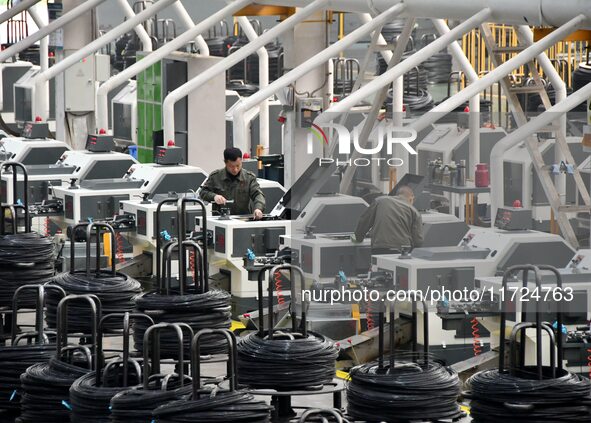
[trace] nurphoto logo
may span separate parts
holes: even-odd
[[[417,155],[415,149],[409,144],[417,140],[417,132],[413,129],[393,126],[391,123],[381,122],[374,128],[369,138],[374,141],[371,146],[360,146],[360,129],[356,126],[352,133],[343,125],[331,123],[319,125],[313,123],[307,138],[307,154],[314,154],[314,143],[319,143],[330,146],[330,134],[334,134],[338,145],[338,154],[342,156],[350,156],[354,147],[354,157],[347,160],[343,160],[325,157],[318,160],[320,165],[337,161],[337,164],[346,164],[356,166],[369,166],[373,163],[381,166],[383,162],[392,167],[401,167],[405,162],[400,158],[391,157],[394,153],[395,146],[400,145],[411,155]],[[387,158],[382,157],[385,145]],[[379,157],[372,157],[378,155]]]

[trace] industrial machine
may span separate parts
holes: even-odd
[[[440,159],[444,163],[459,162],[464,159],[468,164],[470,156],[469,146],[470,130],[464,126],[453,123],[448,123],[444,124],[437,124],[433,130],[421,140],[416,149],[418,153],[416,165],[415,167],[411,160],[411,172],[417,173],[421,175],[427,175],[428,169],[428,162]],[[480,128],[480,163],[489,163],[491,150],[497,142],[507,135],[503,128]]]
[[[126,85],[113,97],[111,111],[111,119],[113,131],[114,142],[119,145],[137,145],[137,90],[136,81],[132,80]]]
[[[33,124],[27,124],[24,129],[22,137],[5,137],[0,139],[0,161],[10,160],[19,162],[27,166],[32,165],[44,165],[55,164],[65,152],[71,149],[65,142],[45,138],[49,134],[46,128],[43,132],[33,128],[38,126]]]
[[[339,274],[354,276],[367,273],[371,265],[371,242],[368,236],[362,243],[354,243],[349,239],[355,230],[361,215],[368,207],[366,202],[357,197],[346,196],[334,193],[338,186],[328,183],[322,189],[323,195],[319,194],[311,199],[303,212],[292,222],[292,232],[281,238],[282,248],[288,247],[292,249],[293,262],[301,266],[307,278],[319,283],[331,284]],[[399,186],[409,186],[415,193],[415,206],[421,213],[423,221],[424,246],[429,247],[456,245],[460,242],[469,230],[468,226],[453,215],[440,213],[429,209],[431,193],[426,190],[424,177],[407,173],[393,189],[391,195],[395,194]]]
[[[526,200],[531,198],[531,204],[533,224],[534,229],[544,231],[550,231],[551,208],[539,179],[535,173],[531,157],[524,143],[520,143],[506,152],[504,156],[504,192],[505,206],[511,206],[515,200],[519,200],[528,207]],[[582,163],[589,155],[583,151],[580,137],[567,137],[567,141],[576,163]],[[554,139],[548,139],[540,142],[539,147],[544,159],[545,163],[554,163]],[[566,204],[576,204],[578,194],[571,175],[567,174],[566,195]]]
[[[398,290],[418,290],[424,293],[444,288],[450,291],[476,288],[475,279],[479,277],[494,276],[514,265],[525,264],[544,264],[559,267],[567,266],[575,252],[560,236],[531,230],[531,211],[523,209],[499,209],[494,228],[471,228],[460,245],[453,247],[417,248],[409,254],[372,256],[372,266],[374,270],[391,272]],[[466,327],[465,316],[455,316],[449,319],[439,317],[434,313],[430,313],[431,336],[431,346],[436,350],[443,350],[451,358],[460,359],[466,352],[466,337],[470,333]],[[463,324],[458,328],[457,322],[452,321],[457,318]],[[451,298],[440,298],[444,301]]]
[[[63,163],[76,163],[81,165],[77,174],[85,178],[77,184],[74,179],[69,187],[55,187],[52,194],[64,203],[64,224],[72,224],[91,219],[110,219],[119,214],[120,202],[135,197],[148,199],[157,194],[166,194],[170,192],[179,192],[184,193],[198,188],[208,175],[199,168],[178,164],[182,156],[179,147],[158,147],[156,154],[157,164],[138,164],[131,156],[119,153],[100,153],[96,155],[90,152],[82,152],[75,155],[80,160],[65,159]],[[109,163],[101,166],[102,159]],[[114,158],[113,162],[107,161],[109,157]]]

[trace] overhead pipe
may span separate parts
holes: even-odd
[[[185,27],[187,31],[194,27],[195,23],[183,5],[179,0],[171,6],[174,12]],[[195,42],[200,54],[206,56],[210,55],[209,48],[202,35],[198,34],[195,38]]]
[[[77,18],[95,8],[107,0],[87,0],[74,8],[57,19],[53,21],[48,25],[16,43],[2,51],[0,51],[0,63],[2,63],[29,47],[40,40],[71,22]]]
[[[254,41],[242,47],[235,52],[206,70],[199,75],[168,94],[163,103],[163,114],[164,140],[174,140],[175,129],[174,124],[174,107],[175,103],[217,75],[224,73],[233,66],[245,59],[257,50],[272,41],[283,33],[295,27],[295,25],[312,15],[319,10],[326,8],[330,0],[316,0],[310,4],[263,34]]]
[[[534,59],[541,54],[547,49],[559,42],[582,25],[587,19],[585,15],[579,15],[547,36],[529,47],[511,59],[507,61],[487,74],[476,82],[471,84],[463,90],[440,104],[433,109],[428,113],[422,116],[408,126],[419,132],[437,121],[443,116],[458,107],[466,101],[483,91],[495,83],[504,78],[514,70]]]
[[[263,101],[267,99],[288,85],[292,84],[300,78],[319,66],[320,66],[342,51],[353,45],[373,31],[378,29],[404,10],[404,5],[400,4],[392,7],[369,22],[364,24],[335,43],[298,66],[275,81],[271,83],[268,87],[259,91],[247,98],[242,99],[239,104],[235,107],[233,114],[233,131],[235,145],[242,148],[248,145],[247,141],[248,136],[243,123],[245,114],[251,109]]]
[[[267,152],[269,148],[269,99],[263,100],[259,106],[259,123],[260,143]],[[269,85],[269,57],[267,49],[264,46],[257,50],[259,66],[259,90],[264,89]],[[239,24],[250,42],[255,41],[259,36],[255,30],[247,17],[242,16],[237,19]]]
[[[358,137],[358,143],[361,148],[365,147],[374,128],[383,104],[386,100],[389,86],[386,85],[376,93],[370,110],[362,124],[363,126]],[[386,71],[388,71],[400,63],[406,50],[409,41],[416,21],[413,17],[406,20],[405,24],[400,34],[397,38],[397,43],[387,67]],[[343,194],[351,194],[353,187],[353,181],[356,173],[354,166],[348,166],[341,179],[340,189]],[[403,111],[403,88],[404,80],[400,77],[395,79],[393,90],[401,90],[393,99],[397,104],[398,110]],[[401,148],[397,148],[397,153],[401,159],[407,162],[409,154]],[[335,156],[339,143],[333,143],[330,149],[330,156]],[[350,157],[351,161],[359,158],[361,154],[356,150]],[[402,125],[402,112],[397,116],[392,117]],[[346,120],[341,117],[339,123],[344,124]]]
[[[0,14],[0,25],[22,12],[30,8],[42,0],[23,0]]]
[[[47,5],[37,3],[31,7],[28,11],[39,30],[40,29],[46,27],[48,24],[48,14]],[[40,71],[43,72],[49,68],[49,35],[40,40],[39,47]],[[43,95],[49,97],[49,84],[47,81],[41,88],[43,91]]]
[[[45,82],[50,80],[89,55],[94,53],[107,44],[114,41],[140,24],[173,3],[178,0],[160,0],[141,12],[111,30],[102,36],[94,40],[86,46],[70,55],[44,72],[40,73],[34,78],[35,90],[35,101],[32,103],[37,110],[32,111],[34,116],[39,116],[45,121],[49,114],[49,99],[43,95],[42,87]]]
[[[564,115],[591,98],[591,83],[572,94],[543,113],[517,129],[498,142],[493,148],[491,152],[491,216],[495,216],[497,208],[503,206],[504,202],[503,158],[506,151],[522,142],[526,139],[549,125],[556,120],[558,115]]]
[[[215,13],[174,39],[164,45],[152,53],[112,77],[99,86],[97,93],[96,120],[96,129],[108,129],[108,96],[109,92],[137,75],[151,66],[167,57],[169,54],[179,49],[196,38],[196,36],[204,32],[222,20],[228,15],[232,15],[247,6],[253,3],[254,0],[236,0]]]
[[[434,54],[435,54],[464,34],[468,32],[487,20],[491,14],[490,9],[484,9],[469,19],[462,23],[446,34],[442,36],[375,79],[356,92],[350,95],[342,101],[334,105],[315,119],[317,124],[327,123],[332,120],[335,114],[347,111],[367,97],[373,94],[422,63]]]
[[[152,40],[143,25],[139,23],[134,29],[137,35],[140,40],[142,46],[142,50],[146,52],[152,52]],[[135,15],[133,8],[129,4],[127,0],[117,0],[125,15],[127,19],[132,19]]]
[[[352,12],[377,14],[396,4],[403,3],[407,6],[401,17],[424,17],[446,19],[465,20],[470,18],[485,8],[489,8],[492,14],[489,22],[502,23],[512,25],[547,26],[558,27],[567,23],[574,17],[583,14],[591,16],[591,4],[586,0],[528,0],[524,1],[506,0],[331,0],[327,8],[344,12]],[[294,7],[303,7],[310,4],[311,0],[257,0],[257,4]],[[585,26],[591,29],[591,21]]]
[[[475,165],[480,162],[480,111],[480,94],[470,98],[469,103],[470,114],[469,119],[469,127],[470,131],[469,142],[469,163],[467,171],[467,176],[472,180],[475,176]],[[478,75],[463,50],[458,41],[453,41],[448,47],[450,53],[458,64],[469,83],[475,83],[478,79]],[[435,28],[441,36],[446,34],[451,30],[445,21],[441,19],[432,19]]]
[[[555,90],[555,103],[558,103],[566,99],[568,94],[566,84],[546,54],[544,52],[536,58],[544,73]],[[530,45],[534,43],[534,38],[530,26],[517,26],[517,32],[518,36],[526,45]],[[555,177],[556,186],[562,203],[566,204],[566,175],[561,174]],[[567,133],[567,117],[564,115],[557,119],[558,127],[558,136],[563,137],[566,141]],[[555,163],[560,163],[565,160],[564,156],[559,148],[555,148]]]

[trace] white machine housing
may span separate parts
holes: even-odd
[[[54,164],[67,152],[71,150],[69,146],[64,142],[50,139],[30,139],[22,137],[7,137],[0,139],[0,160],[7,160],[19,162],[26,166],[31,165],[47,165]]]

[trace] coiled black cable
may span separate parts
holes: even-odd
[[[256,332],[239,339],[237,347],[238,353],[238,382],[252,388],[262,388],[282,390],[288,390],[301,389],[325,384],[333,380],[335,373],[335,361],[339,354],[333,343],[323,336],[309,331],[307,338],[297,333],[274,331],[273,339],[263,338]]]
[[[118,273],[114,275],[109,271],[93,272],[88,276],[85,271],[77,271],[73,273],[66,272],[58,275],[51,279],[52,283],[63,288],[68,295],[73,294],[81,295],[86,294],[94,294],[100,299],[104,315],[115,313],[130,312],[134,310],[136,298],[141,294],[141,285],[138,281],[123,274]],[[69,332],[74,333],[90,333],[91,314],[85,303],[74,303],[70,306],[72,310],[69,322]],[[49,292],[47,298],[47,322],[50,327],[55,327],[56,323],[57,306],[61,298],[56,292]],[[105,327],[107,333],[122,329],[122,321],[112,320]]]
[[[231,324],[231,315],[230,294],[220,290],[212,290],[203,294],[165,295],[154,292],[143,295],[137,299],[136,306],[139,311],[153,318],[155,323],[186,323],[196,332],[204,328],[215,329],[229,328]],[[203,340],[202,353],[206,355],[226,353],[225,341],[219,337],[205,336]],[[176,338],[172,332],[164,332],[161,338],[161,349],[162,357],[169,358],[176,356]],[[133,336],[135,348],[139,351],[143,350],[143,336],[148,326],[144,321],[134,322]],[[190,356],[190,338],[185,338],[184,343],[186,356]]]
[[[54,274],[55,247],[51,239],[35,233],[18,233],[20,234],[0,235],[0,306],[10,306],[15,289],[23,285],[47,282]]]
[[[89,372],[89,370],[60,361],[54,357],[47,363],[36,364],[28,368],[25,373],[21,375],[22,398],[21,403],[21,417],[16,421],[20,423],[61,423],[69,421],[70,412],[69,397],[70,386],[80,377]]]
[[[192,391],[192,385],[188,385],[172,390],[145,390],[141,388],[124,390],[113,397],[110,404],[111,408],[111,423],[145,423],[151,421],[153,412],[158,407],[174,401],[190,398]]]
[[[130,388],[128,387],[121,387],[122,380],[112,380],[107,376],[103,381],[102,386],[96,387],[96,375],[94,371],[86,374],[75,381],[70,388],[70,404],[72,408],[71,423],[88,423],[92,422],[101,423],[110,423],[110,405],[111,399],[117,394]],[[130,376],[134,378],[139,382],[140,374],[130,372]],[[134,370],[131,365],[130,370]]]
[[[216,396],[210,397],[206,394],[203,398],[188,400],[184,400],[174,401],[159,407],[153,413],[154,419],[156,423],[179,423],[183,422],[204,423],[224,423],[233,422],[256,423],[264,423],[269,422],[270,407],[263,401],[256,401],[252,395],[242,391],[236,391],[232,392],[218,393]]]
[[[471,399],[471,417],[475,423],[489,423],[502,421],[506,423],[578,422],[591,421],[591,381],[586,378],[560,369],[556,378],[551,378],[551,370],[548,366],[543,368],[544,380],[537,380],[536,367],[527,367],[517,370],[513,376],[508,372],[500,373],[498,369],[487,370],[475,374],[467,382],[468,391],[465,395]]]
[[[0,347],[0,409],[7,410],[20,410],[20,400],[21,382],[20,377],[32,364],[48,362],[55,353],[56,344],[42,344],[40,345],[21,345]]]
[[[449,75],[452,71],[452,56],[446,52],[440,52],[429,57],[423,64],[423,66],[426,72],[426,77],[428,84],[447,83]]]
[[[347,386],[348,415],[355,420],[399,422],[453,419],[463,416],[457,401],[460,391],[461,383],[456,372],[441,363],[421,354],[403,354],[397,355],[394,370],[387,366],[381,368],[375,362],[354,367],[350,373],[350,381]]]

